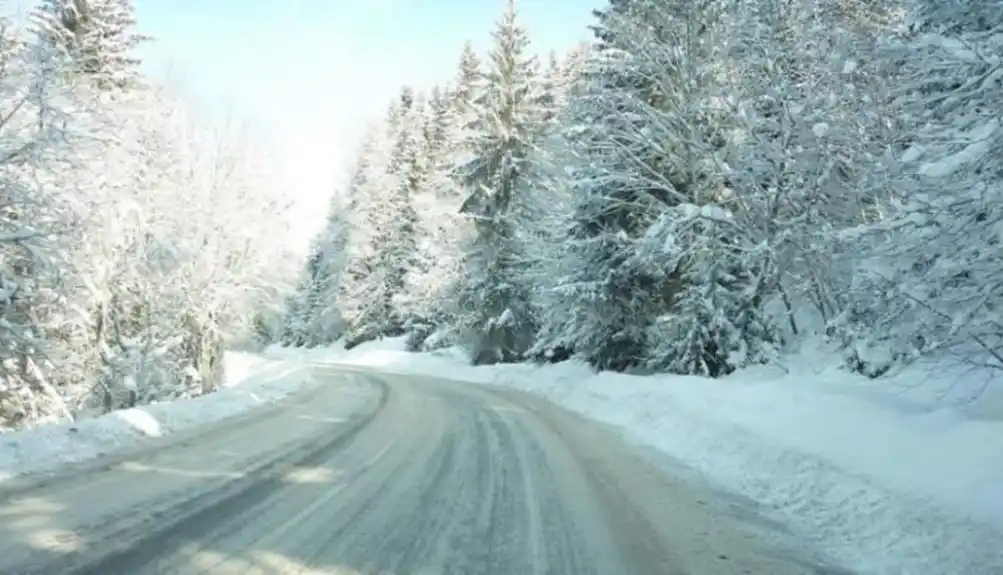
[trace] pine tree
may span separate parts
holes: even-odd
[[[483,64],[468,42],[464,47],[460,57],[457,74],[451,100],[451,116],[448,123],[450,127],[449,141],[448,164],[444,166],[447,176],[455,182],[458,190],[464,186],[463,181],[466,176],[465,169],[474,158],[476,142],[482,123],[481,106],[485,93],[487,79],[482,69]]]
[[[535,58],[527,54],[529,42],[527,34],[518,23],[514,1],[510,0],[494,34],[495,45],[491,55],[484,93],[478,100],[477,133],[472,143],[473,157],[462,169],[463,183],[469,194],[461,209],[475,220],[476,235],[464,260],[464,283],[460,289],[461,325],[475,363],[519,360],[531,344],[535,326],[530,289],[522,277],[527,267],[520,229],[520,212],[528,190],[529,158],[535,145],[542,114],[537,105],[538,89]]]
[[[0,140],[0,188],[4,193],[0,208],[0,431],[32,424],[53,416],[72,419],[72,414],[66,404],[67,389],[44,368],[48,360],[60,350],[65,336],[66,296],[73,290],[64,279],[69,266],[66,256],[67,237],[74,236],[79,230],[73,203],[50,184],[48,159],[63,156],[65,142],[74,142],[73,134],[78,124],[59,121],[66,112],[52,96],[58,94],[58,80],[34,59],[20,29],[8,18],[0,16],[0,114],[3,118],[3,136]]]
[[[339,290],[338,298],[347,326],[346,343],[358,339],[362,341],[373,336],[363,334],[360,328],[368,319],[371,300],[371,283],[378,271],[375,255],[374,239],[379,223],[372,212],[375,193],[388,184],[386,170],[389,160],[389,144],[383,122],[377,122],[369,127],[360,150],[346,194],[348,202],[348,235],[345,276]]]
[[[389,272],[387,279],[391,291],[392,313],[391,328],[395,334],[405,333],[412,325],[424,325],[426,312],[409,290],[409,278],[415,274],[420,274],[432,265],[427,251],[419,249],[419,242],[424,234],[415,204],[427,190],[430,171],[427,139],[426,101],[422,95],[413,98],[400,120],[397,128],[395,153],[400,159],[396,169],[396,178],[392,201],[394,206],[396,230],[393,238],[388,237],[385,256]]]
[[[344,330],[344,322],[338,298],[345,267],[347,240],[346,213],[340,197],[335,195],[328,209],[328,216],[324,227],[315,238],[306,267],[306,281],[302,284],[300,298],[289,317],[298,331],[294,332],[300,345],[312,347],[331,344],[341,336]]]
[[[650,330],[651,346],[646,364],[661,371],[718,377],[750,364],[775,362],[778,356],[779,340],[771,318],[763,310],[775,287],[776,270],[769,245],[757,243],[746,234],[741,217],[726,207],[711,202],[700,206],[689,203],[670,207],[638,243],[635,256],[642,265],[650,258],[676,272],[679,282],[670,310],[657,317]],[[667,250],[665,244],[676,244]]]
[[[457,132],[450,95],[436,86],[432,91],[426,106],[416,112],[424,112],[422,119],[416,116],[412,121],[422,124],[421,138],[416,142],[408,162],[408,183],[416,217],[414,258],[405,278],[405,289],[398,299],[397,305],[406,319],[409,348],[416,350],[421,349],[429,337],[447,322],[446,313],[448,302],[447,288],[457,280],[459,259],[458,234],[462,220],[458,210],[460,197],[458,188],[450,177],[455,143],[452,139]]]
[[[482,63],[469,42],[464,45],[461,53],[455,85],[452,96],[454,118],[454,127],[462,134],[464,130],[473,129],[478,121],[478,112],[477,103],[483,95],[485,78],[482,69]],[[468,143],[466,137],[455,141],[455,145],[463,145]]]
[[[431,162],[430,169],[436,169],[443,160],[447,159],[450,145],[450,131],[452,118],[451,109],[451,94],[449,90],[437,85],[431,89],[427,102],[427,109],[424,122],[423,135],[425,142],[426,154]]]
[[[352,192],[361,198],[360,214],[362,222],[353,226],[354,230],[363,229],[365,236],[350,256],[346,289],[346,318],[349,322],[349,333],[346,345],[351,346],[378,337],[403,335],[405,323],[396,302],[404,291],[407,272],[414,265],[417,221],[412,194],[419,169],[415,153],[423,128],[420,118],[421,102],[416,100],[413,90],[406,87],[388,111],[385,123],[370,140],[364,174],[359,177],[360,187]]]
[[[655,323],[670,314],[686,287],[693,248],[668,235],[675,219],[692,207],[716,203],[721,185],[720,152],[726,127],[719,104],[723,45],[718,24],[721,14],[713,0],[695,3],[670,0],[616,0],[600,13],[595,32],[599,41],[583,72],[581,83],[572,90],[564,136],[569,148],[566,162],[573,206],[563,245],[567,262],[557,267],[565,273],[553,283],[552,292],[561,295],[544,314],[544,325],[534,354],[545,357],[573,346],[575,352],[599,369],[621,369],[666,359],[652,357],[663,335]]]
[[[550,52],[547,69],[543,73],[537,106],[541,107],[543,124],[548,129],[553,129],[563,102],[563,71],[556,52]]]
[[[461,54],[455,83],[451,89],[434,90],[429,100],[425,131],[427,178],[422,190],[414,197],[419,217],[419,232],[417,238],[419,261],[409,273],[407,290],[414,309],[421,309],[418,320],[409,330],[409,345],[414,348],[432,349],[457,344],[457,295],[462,271],[461,260],[464,245],[472,232],[470,223],[460,210],[464,197],[462,169],[472,157],[477,124],[477,102],[483,93],[484,81],[480,60],[468,43]]]
[[[43,0],[34,13],[37,33],[45,44],[55,49],[71,61],[76,72],[91,79],[100,89],[124,88],[137,83],[140,60],[132,54],[137,46],[150,38],[136,32],[135,8],[132,0]]]
[[[312,305],[312,296],[314,292],[314,277],[315,271],[319,266],[322,255],[319,246],[311,246],[308,258],[300,279],[293,293],[289,295],[286,301],[281,339],[282,345],[292,347],[302,347],[307,345],[311,338],[310,328]]]
[[[998,3],[955,1],[943,2],[917,1],[909,27],[890,43],[889,60],[897,65],[891,77],[896,88],[892,102],[898,140],[888,173],[893,196],[888,215],[864,227],[861,241],[852,246],[868,257],[858,259],[850,306],[835,323],[847,341],[851,367],[875,377],[897,365],[931,354],[954,354],[980,366],[1003,367],[1003,326],[998,311],[1003,305],[1003,230],[999,223],[1003,218],[1003,171],[998,160],[1003,149],[997,56],[999,32],[1003,31],[1003,16]]]
[[[660,268],[632,265],[636,241],[643,236],[669,200],[652,167],[648,117],[637,107],[651,103],[650,91],[640,87],[645,70],[617,54],[636,47],[631,41],[654,41],[632,12],[635,2],[616,0],[605,10],[598,12],[597,49],[584,68],[582,81],[566,112],[564,137],[569,147],[567,173],[571,189],[572,212],[565,229],[564,255],[559,269],[565,274],[553,277],[551,305],[545,311],[540,337],[533,351],[538,357],[564,356],[572,350],[599,369],[621,369],[644,362],[648,352],[648,328],[653,318],[666,308],[672,292]],[[641,36],[633,39],[631,34],[616,34],[613,30],[629,30],[632,25]]]

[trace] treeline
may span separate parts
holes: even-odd
[[[406,89],[369,133],[348,186],[332,203],[327,229],[317,237],[299,289],[290,302],[282,341],[289,345],[323,345],[344,337],[348,346],[379,337],[405,335],[414,350],[461,345],[476,363],[582,358],[598,369],[638,369],[718,376],[750,364],[778,361],[783,347],[808,334],[821,334],[842,345],[850,368],[874,377],[923,355],[952,353],[978,364],[1001,368],[1003,280],[1000,174],[1000,42],[1003,13],[998,2],[795,0],[612,0],[596,14],[593,44],[539,66],[509,1],[485,63],[468,48],[462,55],[456,80],[425,95]]]
[[[132,0],[43,0],[27,18],[0,17],[0,430],[105,411],[139,403],[199,395],[216,389],[224,343],[249,337],[267,318],[258,311],[278,297],[282,255],[274,239],[283,232],[284,201],[268,187],[257,167],[258,157],[235,130],[208,129],[165,90],[141,75],[135,49],[149,39],[136,32]]]

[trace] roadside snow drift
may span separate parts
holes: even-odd
[[[387,372],[422,374],[518,388],[539,394],[573,410],[620,427],[631,440],[651,446],[695,470],[721,488],[745,497],[760,505],[767,516],[783,521],[800,538],[860,573],[917,574],[1003,574],[1003,392],[1003,382],[988,384],[971,372],[919,370],[888,380],[867,380],[836,369],[821,349],[804,352],[787,373],[771,368],[750,369],[719,381],[693,377],[597,374],[576,361],[540,368],[523,365],[474,368],[455,349],[433,354],[407,354],[400,340],[383,340],[351,349],[289,350],[273,349],[269,353],[305,361],[374,367]]]
[[[252,354],[227,352],[224,361],[225,380],[220,391],[193,399],[161,403],[112,412],[102,416],[70,423],[53,424],[0,435],[0,482],[16,477],[51,471],[64,464],[84,461],[140,444],[145,439],[164,436],[202,424],[221,420],[286,396],[300,389],[310,381],[305,371],[291,363],[265,359]]]

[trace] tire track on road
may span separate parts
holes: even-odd
[[[203,491],[169,497],[151,506],[149,501],[142,509],[129,510],[146,515],[141,523],[129,522],[123,526],[115,517],[101,526],[90,526],[84,538],[88,550],[45,560],[20,573],[44,575],[86,574],[103,575],[132,572],[126,567],[139,556],[151,556],[162,550],[166,539],[194,524],[216,521],[215,516],[237,513],[247,500],[265,500],[269,492],[278,488],[275,479],[283,472],[298,466],[309,466],[346,445],[378,417],[387,404],[389,389],[382,381],[372,380],[379,390],[376,407],[367,413],[356,415],[350,422],[329,425],[334,437],[321,434],[289,450],[287,446],[268,452],[268,456],[242,471],[242,477],[223,482]],[[305,402],[315,400],[318,390],[312,390]]]

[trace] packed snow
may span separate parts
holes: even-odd
[[[540,367],[524,365],[473,367],[458,349],[418,354],[406,352],[401,339],[384,339],[345,351],[337,346],[312,350],[272,348],[268,354],[296,360],[371,367],[387,372],[437,376],[528,390],[595,419],[618,426],[630,440],[653,447],[690,468],[722,489],[743,496],[761,506],[766,516],[782,521],[799,537],[859,573],[988,573],[1003,568],[1003,551],[998,544],[1003,536],[1003,387],[973,372],[927,365],[885,380],[870,380],[841,371],[823,345],[802,349],[787,371],[766,367],[747,369],[719,380],[664,375],[640,376],[595,372],[577,361]]]
[[[224,380],[219,391],[192,399],[159,403],[115,411],[101,416],[71,423],[51,424],[0,435],[0,483],[18,476],[31,475],[52,471],[67,463],[81,462],[128,448],[139,447],[143,441],[172,434],[198,426],[222,420],[287,396],[301,389],[311,381],[301,368],[292,363],[266,359],[250,353],[228,352],[224,357]]]

